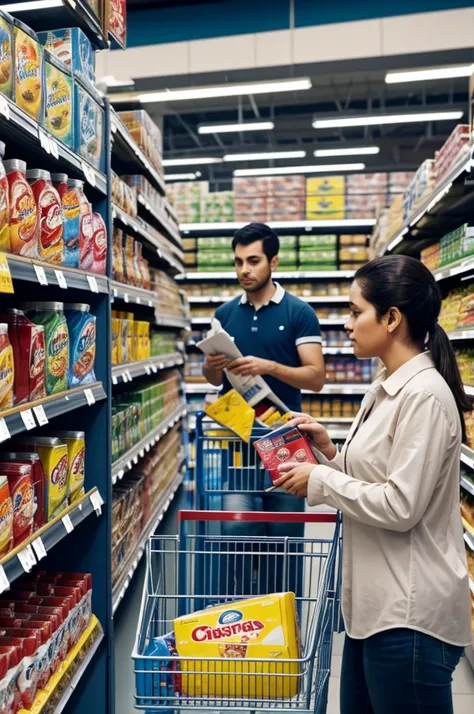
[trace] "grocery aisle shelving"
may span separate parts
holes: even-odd
[[[42,261],[10,254],[5,254],[13,280],[30,282],[43,287],[49,285],[65,290],[69,288],[96,293],[109,294],[109,288],[108,277],[65,266],[53,266]]]
[[[160,371],[184,364],[184,359],[181,353],[177,352],[172,354],[153,357],[134,362],[117,365],[112,368],[112,382],[115,386],[121,379],[124,384],[130,382],[134,379],[141,376],[155,374]]]

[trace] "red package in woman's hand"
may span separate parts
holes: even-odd
[[[285,426],[271,432],[264,437],[256,441],[254,445],[261,459],[273,482],[280,478],[279,466],[285,462],[298,463],[318,463],[313,453],[308,440],[304,434],[296,427],[291,427]]]

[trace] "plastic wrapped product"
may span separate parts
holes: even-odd
[[[94,366],[96,349],[96,318],[89,311],[91,306],[81,303],[65,304],[65,311],[70,339],[69,387],[74,387],[95,382]]]
[[[0,472],[7,477],[13,506],[13,526],[14,548],[18,545],[32,534],[34,529],[34,514],[35,506],[33,480],[33,468],[31,464],[12,462],[0,462]]]
[[[28,257],[38,257],[38,216],[34,194],[26,178],[26,162],[16,159],[12,159],[4,162],[9,187],[10,225],[10,241],[12,253]]]
[[[90,268],[92,272],[103,275],[106,273],[107,251],[107,233],[105,223],[102,217],[99,213],[93,213],[92,219],[93,235],[93,260],[91,268]]]
[[[63,216],[61,199],[52,182],[50,172],[40,169],[31,169],[26,172],[26,176],[35,197],[38,219],[38,243],[39,257],[46,262],[59,266],[63,260]]]
[[[4,462],[14,462],[23,465],[30,466],[32,471],[32,480],[34,492],[34,531],[39,530],[45,523],[45,512],[46,508],[45,497],[45,478],[43,468],[38,454],[34,452],[8,452],[0,453],[0,460]]]
[[[12,407],[14,399],[14,374],[15,374],[13,350],[9,338],[8,324],[4,323],[0,323],[0,411]]]
[[[62,511],[67,505],[68,469],[68,453],[66,444],[57,438],[49,437],[26,437],[19,442],[20,450],[33,451],[39,455],[43,469],[45,478],[46,508],[46,521],[48,522]]]
[[[46,396],[45,385],[45,353],[44,328],[31,322],[20,309],[11,308],[6,310],[0,316],[0,322],[6,322],[9,327],[8,332],[13,351],[15,368],[14,381],[14,404],[19,404],[40,399]]]
[[[13,47],[12,32],[13,18],[7,13],[0,8],[0,92],[11,99],[13,87],[13,74],[14,70],[13,63]]]
[[[5,144],[0,141],[0,251],[7,252],[11,251],[10,240],[9,211],[9,196],[8,181],[6,175],[5,168],[2,161],[5,153]],[[1,13],[0,15],[0,44],[1,42]]]
[[[40,302],[38,303],[26,303],[22,306],[30,320],[37,325],[43,325],[45,337],[46,369],[46,391],[47,395],[59,393],[68,389],[69,353],[69,336],[67,324],[63,309],[63,302]]]
[[[13,545],[13,505],[8,484],[8,480],[6,476],[0,475],[0,557],[2,557],[10,551]]]
[[[98,170],[103,170],[103,135],[104,111],[101,102],[100,96],[91,86],[87,87],[76,80],[75,85],[75,136],[74,149],[78,153],[87,161]]]

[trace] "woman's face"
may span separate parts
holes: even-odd
[[[381,357],[386,351],[389,341],[389,334],[387,328],[387,320],[383,318],[379,322],[374,306],[363,298],[360,288],[356,280],[351,285],[349,296],[351,312],[349,321],[345,324],[345,328],[348,332],[354,351],[355,356],[359,358],[366,358]]]

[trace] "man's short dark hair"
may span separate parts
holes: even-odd
[[[232,248],[234,252],[237,245],[249,245],[257,241],[263,241],[263,251],[269,262],[278,254],[280,243],[277,234],[267,225],[263,223],[250,223],[236,232],[232,241]]]

